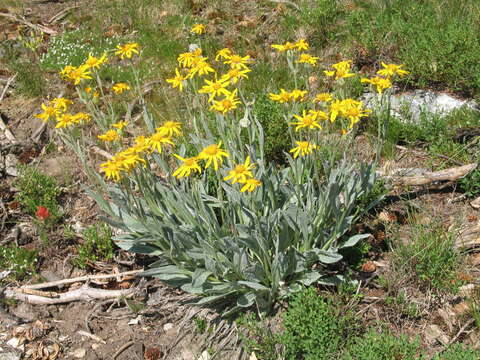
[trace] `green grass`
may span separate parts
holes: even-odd
[[[436,355],[432,360],[478,360],[480,357],[480,351],[465,347],[461,344],[454,344],[445,351],[444,353]]]
[[[375,1],[355,0],[352,12],[348,12],[344,27],[348,34],[347,47],[361,49],[364,54],[356,62],[376,63],[382,61],[397,61],[405,64],[411,75],[408,81],[413,85],[422,87],[434,85],[475,96],[480,95],[480,39],[478,35],[480,28],[480,3],[475,0],[458,1],[454,0],[428,0],[422,1],[408,0]]]
[[[407,244],[399,243],[394,246],[392,266],[396,275],[400,278],[408,277],[411,283],[415,283],[422,289],[426,291],[443,292],[448,292],[455,291],[460,284],[457,275],[458,267],[461,260],[461,256],[454,248],[454,238],[452,233],[447,232],[438,224],[431,223],[427,225],[422,225],[416,224],[412,227],[411,236]]]
[[[42,173],[33,166],[22,166],[20,169],[20,175],[14,184],[19,190],[17,195],[17,199],[25,210],[25,211],[31,215],[35,215],[39,207],[41,206],[46,207],[51,216],[46,221],[51,225],[55,224],[62,216],[60,205],[58,201],[61,191],[55,179],[47,175]]]
[[[87,268],[90,263],[101,260],[102,261],[107,261],[113,259],[115,247],[112,240],[112,230],[106,225],[94,225],[83,231],[83,243],[77,247],[78,254],[73,261],[76,266],[83,269]]]
[[[3,271],[7,270],[11,270],[13,277],[19,280],[25,277],[25,276],[33,274],[35,271],[37,260],[36,252],[13,245],[9,246],[0,246],[0,268]]]

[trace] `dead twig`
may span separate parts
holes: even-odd
[[[17,144],[17,141],[13,134],[7,126],[3,120],[1,113],[0,114],[0,131],[1,129],[4,133],[7,139],[13,144]]]
[[[54,30],[42,25],[34,24],[24,19],[16,17],[15,15],[7,13],[0,13],[0,16],[8,18],[14,21],[15,22],[19,22],[29,27],[41,32],[51,35],[57,35],[57,31]]]
[[[64,9],[55,15],[47,21],[49,24],[53,24],[59,21],[68,15],[69,12],[74,9],[79,8],[79,5],[74,5]]]
[[[41,289],[48,288],[57,287],[61,285],[69,284],[77,282],[82,282],[101,279],[106,279],[115,278],[119,276],[122,277],[140,274],[143,272],[143,268],[139,270],[133,270],[121,273],[112,274],[90,275],[73,278],[43,283],[23,286],[19,289]]]
[[[130,341],[125,344],[113,355],[112,360],[116,360],[117,357],[127,349],[133,345],[134,345],[135,342],[134,341]]]
[[[0,96],[0,102],[2,101],[5,95],[7,90],[10,85],[14,80],[16,78],[17,74],[16,74],[9,78],[5,86],[4,87]]]
[[[89,323],[91,319],[92,318],[93,318],[98,310],[99,309],[105,305],[115,302],[115,299],[108,299],[104,301],[96,304],[92,310],[87,315],[85,319],[85,326],[89,333],[93,333]]]
[[[5,298],[14,299],[37,305],[44,305],[59,304],[77,301],[87,301],[95,299],[102,299],[117,298],[121,296],[127,296],[131,294],[135,291],[135,288],[131,288],[126,290],[106,290],[89,287],[88,285],[85,285],[80,288],[75,290],[63,293],[59,293],[58,297],[52,298],[37,295],[27,294],[24,293],[23,289],[15,288],[7,288],[5,291]]]
[[[416,186],[425,185],[440,181],[454,181],[464,177],[476,168],[478,164],[476,163],[472,163],[463,166],[451,168],[439,171],[427,173],[423,175],[415,176],[411,176],[401,177],[389,176],[385,178],[390,179],[395,185],[404,186]]]

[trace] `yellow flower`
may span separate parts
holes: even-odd
[[[99,58],[93,57],[91,53],[90,53],[88,58],[85,62],[84,65],[88,67],[88,68],[99,69],[101,65],[107,62],[107,57],[105,52],[102,57]]]
[[[304,101],[305,97],[308,91],[304,90],[295,89],[290,92],[291,98],[292,99],[295,101],[300,100],[300,101]]]
[[[202,51],[200,48],[194,51],[190,52],[182,53],[177,57],[177,62],[178,62],[180,66],[189,68],[190,67],[194,64],[195,59],[197,59],[201,57]]]
[[[151,151],[151,146],[150,142],[151,142],[150,138],[144,137],[146,136],[140,135],[142,136],[137,136],[135,139],[135,145],[134,145],[128,149],[131,152],[137,154],[150,153]]]
[[[295,131],[297,131],[303,128],[314,129],[316,128],[321,129],[321,126],[319,125],[317,120],[315,114],[310,113],[308,114],[304,109],[302,115],[303,116],[295,115],[293,116],[299,121],[289,123],[289,125],[295,125]]]
[[[381,94],[384,90],[389,88],[393,86],[389,78],[384,78],[377,76],[375,77],[370,79],[366,78],[361,78],[361,83],[369,83],[374,86],[375,86],[378,93]]]
[[[296,145],[298,146],[294,148],[289,151],[294,154],[293,155],[294,159],[298,157],[299,156],[304,156],[309,154],[314,150],[318,147],[317,146],[307,141],[295,141]]]
[[[167,122],[163,123],[161,127],[156,128],[157,131],[162,134],[169,137],[178,136],[182,135],[181,134],[181,127],[182,123],[173,121],[165,121]]]
[[[232,50],[228,48],[224,48],[218,51],[217,52],[215,57],[215,61],[219,61],[221,58],[226,59],[227,59],[233,55]]]
[[[301,53],[303,54],[300,54],[299,58],[297,61],[297,63],[305,63],[309,64],[313,66],[316,66],[319,59],[319,58],[306,53]]]
[[[210,81],[205,79],[205,81],[206,85],[205,85],[197,92],[202,93],[210,94],[208,101],[210,102],[213,101],[216,96],[224,95],[227,96],[231,93],[225,87],[229,85],[229,84],[228,80],[224,79],[222,81],[222,79],[214,81]]]
[[[166,83],[167,82],[173,85],[171,86],[174,88],[178,87],[180,91],[183,91],[183,81],[187,78],[180,74],[177,68],[175,70],[176,75],[172,78],[166,79]]]
[[[120,122],[112,124],[111,126],[121,131],[122,130],[128,125],[128,122],[126,121],[120,121]]]
[[[86,93],[89,94],[92,92],[92,88],[90,87],[86,87],[85,90]],[[93,93],[93,97],[96,98],[100,95],[99,94],[98,91],[94,91]]]
[[[237,106],[240,102],[238,98],[237,99],[237,94],[238,90],[236,88],[235,90],[231,92],[222,99],[220,100],[214,100],[213,104],[210,108],[210,110],[214,110],[220,112],[225,115],[228,112],[233,110],[237,108]]]
[[[146,161],[139,154],[134,148],[130,147],[116,155],[118,163],[121,169],[127,172],[129,172],[134,169],[137,165],[141,163],[145,166],[146,165]]]
[[[77,85],[84,79],[92,79],[91,74],[90,70],[89,72],[89,67],[85,65],[82,65],[69,70],[68,71],[65,75],[66,79],[70,80],[76,85]]]
[[[77,123],[81,121],[89,122],[91,119],[91,115],[83,112],[76,113],[78,114],[73,115],[74,121]]]
[[[121,172],[123,169],[123,165],[119,157],[115,156],[113,158],[108,161],[104,163],[100,164],[100,171],[105,173],[105,177],[108,179],[111,179],[117,182],[121,179]]]
[[[124,45],[117,45],[116,48],[118,49],[115,53],[115,55],[119,56],[123,60],[125,57],[130,58],[135,54],[139,55],[139,44],[137,43],[128,43]]]
[[[196,24],[192,26],[191,31],[193,33],[200,35],[205,33],[206,32],[206,28],[205,25],[201,24]]]
[[[333,98],[331,94],[329,93],[320,93],[315,96],[315,98],[311,101],[316,102],[329,102],[333,100]]]
[[[188,176],[190,176],[192,172],[196,172],[200,173],[201,172],[201,168],[198,163],[198,158],[196,157],[184,158],[176,154],[173,154],[174,156],[183,162],[183,164],[177,168],[173,174],[174,177],[180,178]]]
[[[284,103],[288,102],[292,99],[292,95],[290,93],[283,89],[280,89],[280,93],[278,94],[273,93],[269,93],[269,98],[274,101],[276,101],[280,103]]]
[[[230,81],[231,84],[236,84],[240,78],[248,78],[247,73],[252,71],[251,70],[247,68],[243,69],[238,69],[234,68],[236,69],[231,69],[225,74],[221,77],[221,80]]]
[[[73,104],[73,101],[70,100],[62,97],[58,97],[51,100],[51,103],[56,110],[60,112],[64,112],[67,111],[69,105]]]
[[[347,99],[343,100],[336,100],[330,104],[330,121],[334,122],[338,116],[342,116],[349,119],[352,125],[359,121],[361,117],[366,117],[372,111],[361,108],[363,107],[363,103],[359,101],[352,99]]]
[[[106,142],[111,142],[116,141],[119,139],[119,135],[117,131],[115,130],[109,130],[105,133],[97,136],[98,140],[99,139]]]
[[[173,146],[174,144],[171,139],[170,137],[169,137],[165,134],[157,131],[156,133],[152,135],[149,139],[150,149],[153,151],[157,149],[158,153],[162,153],[162,146],[167,144]]]
[[[48,105],[48,106],[42,103],[41,107],[43,111],[43,112],[36,115],[34,116],[45,122],[47,122],[49,119],[54,118],[58,115],[60,114],[60,110],[54,107],[55,106]]]
[[[120,82],[122,83],[117,83],[112,86],[112,90],[117,94],[121,94],[125,91],[130,90],[130,86],[128,84],[124,83]]]
[[[234,54],[226,58],[228,59],[224,61],[224,64],[228,64],[233,69],[240,69],[238,70],[244,69],[248,69],[247,65],[251,60],[249,55],[242,57],[239,55]]]
[[[61,128],[73,125],[79,122],[78,121],[72,114],[66,113],[65,114],[59,115],[57,118],[57,123],[55,127],[56,128]]]
[[[400,77],[402,77],[408,74],[409,72],[400,68],[405,65],[401,64],[403,65],[389,64],[385,64],[383,61],[381,64],[384,68],[376,72],[379,73],[377,74],[388,77],[393,77],[396,73]]]
[[[328,120],[328,115],[324,112],[320,110],[309,110],[309,115],[315,120]]]
[[[209,58],[201,58],[201,60],[196,63],[190,70],[188,76],[187,74],[187,78],[191,78],[197,73],[201,76],[206,75],[211,72],[215,74],[215,72],[214,68],[210,67],[212,66],[205,61]]]
[[[262,185],[262,182],[256,179],[252,178],[253,179],[247,179],[240,191],[242,192],[249,191],[247,192],[252,192],[258,187]]]
[[[296,46],[290,42],[286,42],[286,43],[282,45],[283,44],[274,44],[270,46],[280,52],[284,52],[290,50],[292,50],[296,49]]]
[[[294,43],[295,48],[300,51],[306,50],[305,51],[309,49],[309,45],[306,41],[305,39],[301,39]]]
[[[64,67],[59,73],[63,79],[68,79],[68,76],[76,67],[69,65],[68,65]]]
[[[350,72],[351,65],[352,61],[350,60],[346,60],[348,61],[343,61],[332,65],[332,68],[336,69],[335,70],[331,71],[324,71],[325,75],[331,77],[335,76],[335,80],[337,80],[341,78],[345,78],[350,77],[355,75],[356,74]]]
[[[246,182],[248,178],[253,178],[253,175],[251,171],[255,166],[255,165],[250,163],[250,156],[248,156],[243,164],[239,164],[234,167],[234,169],[230,170],[228,176],[224,177],[224,181],[232,180],[232,184],[234,184],[238,182],[240,183],[244,183]]]
[[[213,162],[214,170],[217,171],[219,166],[222,161],[222,157],[227,157],[230,155],[225,151],[221,149],[221,140],[218,145],[214,144],[208,146],[203,149],[198,156],[198,159],[205,160],[207,161],[205,167],[208,168]]]

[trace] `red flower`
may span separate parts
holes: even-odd
[[[44,220],[51,216],[47,208],[42,206],[38,206],[37,209],[36,216],[41,219]]]

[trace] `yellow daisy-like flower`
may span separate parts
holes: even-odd
[[[221,149],[221,140],[218,145],[214,144],[208,146],[203,149],[198,156],[198,159],[206,160],[205,168],[208,168],[212,163],[216,172],[218,170],[219,166],[222,162],[222,157],[228,157],[229,155],[225,150]]]
[[[295,48],[300,51],[307,51],[309,49],[309,45],[306,41],[305,39],[301,39],[294,43]]]
[[[316,102],[329,102],[333,100],[333,96],[329,93],[320,93],[315,96],[315,98],[311,101]]]
[[[197,92],[202,93],[210,94],[208,101],[212,102],[216,96],[220,96],[223,95],[227,96],[231,93],[225,87],[229,85],[229,81],[226,79],[222,79],[214,81],[210,81],[205,79],[205,81],[206,85],[205,85]]]
[[[409,74],[409,72],[400,68],[405,65],[401,64],[403,65],[389,64],[385,64],[383,61],[381,64],[384,68],[378,71],[377,70],[377,74],[388,77],[392,77],[396,74],[400,77],[402,77],[408,74]]]
[[[183,162],[183,164],[177,168],[173,174],[173,176],[179,179],[179,178],[186,177],[190,176],[192,172],[202,173],[201,172],[201,168],[197,161],[200,160],[196,157],[184,158],[176,154],[173,154],[174,156]]]
[[[331,77],[335,77],[335,80],[339,80],[338,79],[350,77],[355,75],[356,74],[350,72],[352,60],[348,60],[347,61],[343,61],[332,65],[333,71],[324,71],[325,75]]]
[[[205,25],[201,24],[194,24],[191,29],[191,32],[196,34],[199,35],[204,34],[206,32],[206,28]]]
[[[246,182],[248,178],[253,178],[253,175],[251,171],[255,166],[255,165],[250,163],[250,156],[247,156],[245,161],[243,164],[239,164],[235,166],[231,171],[230,169],[228,176],[224,177],[224,181],[227,181],[232,180],[232,184],[234,184],[238,182],[240,183],[244,183]]]
[[[278,94],[273,93],[269,93],[269,98],[274,101],[281,103],[285,103],[290,101],[292,99],[292,95],[284,89],[280,89],[280,93]]]
[[[57,123],[55,127],[56,128],[62,128],[74,125],[79,122],[78,121],[73,114],[66,113],[59,115],[57,118]]]
[[[70,100],[62,97],[58,97],[51,100],[51,105],[57,110],[61,112],[66,112],[68,108],[69,105],[73,104],[73,101]]]
[[[210,108],[210,110],[214,110],[218,112],[220,112],[225,115],[226,113],[235,109],[236,109],[238,104],[240,104],[240,100],[238,99],[237,94],[238,90],[236,88],[235,90],[231,92],[222,99],[220,100],[214,100],[213,104]]]
[[[42,103],[41,107],[43,111],[44,112],[34,115],[38,118],[45,122],[47,122],[51,119],[56,117],[60,114],[60,110],[55,107],[56,106],[46,105]]]
[[[297,63],[304,63],[309,64],[313,66],[316,66],[319,59],[319,57],[315,57],[307,53],[303,53],[301,54],[300,54],[299,58],[297,61]]]
[[[387,89],[392,87],[392,84],[389,78],[384,78],[377,76],[375,77],[370,79],[366,78],[361,78],[361,83],[369,83],[374,86],[376,87],[376,91],[380,94],[382,94],[383,90]]]
[[[108,161],[104,163],[100,164],[100,172],[101,172],[105,173],[105,177],[108,179],[112,179],[113,181],[117,182],[121,180],[121,172],[123,169],[123,165],[121,160],[118,156],[114,156],[113,158]]]
[[[174,88],[178,87],[180,91],[183,91],[183,81],[187,78],[180,74],[177,68],[175,70],[176,75],[172,78],[166,79],[166,83],[167,82],[173,85],[171,86]]]
[[[91,53],[90,53],[88,58],[85,62],[85,63],[83,64],[89,68],[95,69],[99,69],[102,64],[106,63],[108,59],[107,58],[106,53],[103,54],[103,56],[99,58],[93,57]]]
[[[328,120],[328,116],[324,111],[318,110],[309,110],[308,112],[311,117],[315,120]]]
[[[224,64],[228,64],[232,69],[240,69],[238,70],[244,69],[248,69],[247,64],[252,61],[249,55],[242,57],[240,55],[234,54],[230,56],[224,61]]]
[[[300,100],[300,101],[304,101],[305,99],[306,94],[307,96],[308,91],[304,90],[295,89],[290,92],[291,98],[292,99],[295,101]]]
[[[218,61],[223,58],[223,59],[227,59],[233,55],[233,53],[231,49],[229,48],[224,48],[218,51],[217,52],[215,57],[215,61]]]
[[[150,142],[151,142],[150,138],[149,138],[142,135],[141,136],[137,136],[135,139],[135,144],[129,148],[129,151],[133,153],[139,154],[150,153],[151,151],[151,146]]]
[[[295,142],[298,146],[290,150],[290,152],[293,153],[293,156],[295,160],[298,156],[304,156],[310,154],[313,150],[317,149],[317,146],[307,141],[295,141]]]
[[[163,148],[161,148],[165,145],[174,145],[170,137],[163,133],[157,131],[156,133],[151,136],[150,135],[149,142],[151,151],[155,151],[155,149],[158,153],[162,153]]]
[[[120,122],[112,124],[111,126],[121,131],[122,130],[128,125],[128,122],[126,121],[120,121]]]
[[[303,128],[313,129],[318,128],[316,129],[321,129],[321,127],[316,118],[316,114],[308,113],[304,110],[303,111],[302,116],[296,115],[293,116],[299,121],[289,123],[289,125],[293,125],[297,127],[295,127],[295,131],[298,131]]]
[[[181,136],[181,129],[182,123],[180,122],[171,121],[167,121],[160,126],[161,127],[156,128],[157,132],[166,136],[171,137],[177,136]]]
[[[285,44],[272,44],[271,47],[280,52],[283,52],[291,50],[295,50],[296,48],[295,44],[294,44],[290,42],[286,42]]]
[[[209,64],[205,61],[209,58],[201,58],[201,60],[196,63],[190,70],[187,76],[187,78],[191,78],[197,74],[197,72],[199,76],[207,75],[209,72],[214,73],[216,72],[214,68]]]
[[[139,55],[139,44],[137,43],[126,43],[128,44],[121,45],[117,45],[116,48],[118,49],[115,53],[115,55],[119,56],[122,60],[126,57],[128,58],[132,58],[133,54],[135,54]]]
[[[73,81],[74,85],[78,85],[83,79],[92,79],[91,74],[89,67],[85,65],[80,65],[82,66],[76,67],[74,68],[65,75],[68,80]]]
[[[80,112],[73,115],[74,121],[77,123],[81,121],[88,122],[91,120],[91,115],[83,112]]]
[[[256,179],[252,178],[253,179],[247,179],[244,184],[240,191],[242,192],[249,191],[247,192],[252,192],[258,187],[262,185],[262,182]]]
[[[76,69],[76,67],[74,66],[68,65],[64,67],[59,73],[62,79],[67,80],[68,80],[68,76],[72,71]]]
[[[193,51],[179,54],[177,58],[177,62],[178,62],[180,66],[188,68],[192,66],[193,66],[194,63],[196,59],[201,58],[202,50],[199,48]]]
[[[118,157],[118,161],[123,171],[130,172],[138,165],[141,164],[146,165],[146,160],[140,156],[140,155],[136,150],[135,148],[131,147],[117,154]]]
[[[119,135],[117,131],[112,129],[113,130],[109,130],[105,133],[97,136],[97,138],[103,141],[107,142],[111,142],[116,141],[119,139]]]
[[[222,76],[220,80],[223,80],[228,81],[232,84],[236,84],[239,80],[241,78],[246,78],[247,80],[248,76],[247,73],[252,71],[250,69],[246,68],[242,69],[238,69],[234,68],[235,69],[230,69],[227,73]]]
[[[121,82],[122,83],[117,83],[112,86],[112,90],[117,94],[122,94],[123,92],[131,89],[129,85]]]

